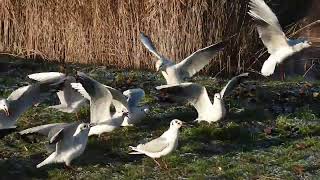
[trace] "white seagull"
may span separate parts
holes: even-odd
[[[34,83],[34,84],[18,88],[10,94],[8,98],[0,100],[0,130],[7,129],[13,129],[17,127],[15,125],[17,120],[20,116],[22,114],[26,111],[31,107],[37,104],[46,98],[53,93],[57,92],[61,87],[64,82],[64,79],[59,80],[61,81],[50,80]]]
[[[191,78],[195,74],[206,66],[213,58],[219,51],[223,50],[226,45],[227,41],[220,42],[216,44],[198,50],[177,64],[158,53],[152,42],[150,38],[143,33],[140,33],[140,37],[141,41],[146,48],[158,58],[156,62],[156,70],[161,71],[168,85],[171,84],[178,84],[183,82],[187,78]]]
[[[128,116],[124,118],[124,120],[122,124],[122,126],[131,126],[140,122],[145,118],[147,113],[149,112],[149,108],[148,108],[144,106],[140,107],[139,104],[140,101],[144,98],[145,94],[144,90],[139,88],[135,88],[137,89],[130,89],[123,92],[123,94],[127,97],[128,107],[129,112]]]
[[[251,0],[249,4],[250,9],[248,13],[253,18],[256,23],[258,32],[261,39],[263,43],[266,47],[270,55],[268,59],[264,63],[262,67],[261,72],[264,76],[269,76],[273,74],[277,64],[280,64],[286,59],[292,55],[302,50],[311,46],[311,42],[304,40],[291,40],[287,38],[282,29],[276,16],[268,6],[263,0]]]
[[[35,127],[27,129],[18,133],[21,135],[24,135],[36,133],[42,135],[47,136],[49,140],[48,152],[52,154],[48,156],[43,162],[39,163],[36,167],[39,168],[45,165],[55,163],[65,163],[66,167],[70,167],[71,161],[76,158],[80,156],[84,151],[87,143],[89,131],[93,124],[74,122],[76,123],[69,123],[71,124],[63,123],[49,124]]]
[[[124,117],[128,115],[127,111],[120,112],[116,112],[115,114],[111,116],[110,108],[113,97],[111,93],[108,88],[104,85],[93,79],[82,72],[78,72],[76,78],[79,83],[71,83],[71,86],[84,96],[85,98],[89,99],[90,103],[90,122],[96,124],[95,126],[90,129],[89,136],[94,135],[99,135],[99,136],[103,133],[110,132],[115,129],[120,127],[124,119]]]
[[[63,87],[58,93],[57,91],[57,95],[60,101],[60,105],[51,106],[48,108],[53,108],[63,112],[70,113],[76,113],[80,108],[81,107],[86,104],[86,98],[83,97],[78,91],[73,88],[72,89],[71,83],[76,83],[76,81],[75,77],[71,76],[67,76],[66,74],[58,72],[40,72],[42,73],[37,73],[28,75],[29,78],[40,82],[43,81],[50,79],[55,79],[58,81],[61,79],[66,79]],[[125,96],[119,91],[111,87],[104,85],[110,92],[111,93],[113,97],[112,102],[116,107],[121,107],[121,109],[126,109],[128,108],[127,104],[127,100]]]
[[[76,79],[72,76],[68,76],[62,73],[58,72],[44,72],[40,73],[37,73],[28,75],[29,78],[40,82],[49,79],[56,79],[57,81],[61,79],[66,79],[63,87],[59,92],[58,90],[57,95],[60,101],[60,105],[49,106],[49,108],[53,108],[63,112],[69,113],[73,113],[77,112],[79,108],[83,106],[86,102],[86,99],[77,91],[72,88],[71,83],[75,83]]]
[[[170,124],[170,128],[166,131],[159,137],[151,141],[144,144],[139,144],[138,146],[134,147],[133,146],[129,146],[134,152],[128,153],[131,154],[144,154],[149,157],[153,159],[158,166],[161,167],[160,163],[156,160],[156,159],[169,154],[175,150],[177,148],[178,144],[179,129],[183,124],[183,122],[177,119],[173,119]],[[166,167],[167,169],[167,164]]]
[[[222,92],[214,94],[214,100],[212,104],[208,95],[206,88],[200,85],[193,83],[184,83],[173,85],[165,85],[156,87],[157,90],[163,91],[175,97],[177,100],[186,101],[193,105],[197,111],[198,115],[197,119],[195,121],[199,122],[204,121],[209,123],[216,122],[225,117],[226,111],[223,98],[233,90],[235,86],[239,84],[242,78],[248,76],[248,73],[244,73],[237,76],[233,77],[221,91]]]

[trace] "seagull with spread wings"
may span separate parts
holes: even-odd
[[[40,72],[42,73],[37,73],[28,75],[29,78],[40,82],[45,81],[49,79],[55,79],[58,81],[62,79],[66,79],[64,84],[63,85],[63,86],[59,92],[57,92],[57,95],[60,101],[59,105],[50,106],[49,108],[53,108],[63,112],[70,113],[76,113],[79,109],[81,107],[86,104],[87,99],[83,97],[80,93],[71,86],[71,83],[76,83],[76,81],[75,77],[58,72]],[[119,91],[111,87],[104,85],[110,92],[111,93],[113,97],[112,102],[113,105],[117,107],[121,107],[121,109],[126,109],[128,108],[127,103],[127,98]]]
[[[84,151],[86,147],[88,136],[89,131],[93,124],[85,123],[75,122],[73,123],[59,123],[43,125],[27,129],[18,133],[21,135],[25,135],[32,134],[36,133],[48,137],[49,142],[47,147],[48,153],[52,153],[46,159],[37,165],[37,169],[45,165],[55,163],[65,163],[66,167],[70,167],[71,161],[81,155]]]
[[[197,111],[198,115],[197,119],[195,121],[199,122],[201,121],[205,121],[209,123],[215,122],[225,117],[226,111],[224,104],[224,100],[223,98],[233,90],[235,86],[239,84],[242,78],[247,77],[249,73],[244,73],[237,76],[233,77],[221,91],[221,92],[214,95],[213,105],[208,95],[206,88],[202,86],[195,83],[183,83],[172,85],[165,85],[156,87],[157,90],[163,91],[167,93],[171,96],[174,96],[176,100],[186,101],[193,105]]]
[[[178,84],[183,82],[187,78],[191,78],[195,74],[208,65],[213,58],[219,51],[223,50],[226,45],[228,41],[223,41],[198,50],[180,62],[180,63],[176,64],[171,60],[168,59],[162,55],[157,51],[150,38],[143,33],[141,33],[140,36],[141,41],[146,48],[159,59],[156,62],[156,70],[161,71],[168,85],[171,84]]]
[[[126,111],[117,112],[114,114],[112,116],[110,110],[113,97],[109,89],[104,85],[85,74],[81,72],[78,72],[76,78],[78,83],[71,83],[71,86],[75,89],[80,93],[87,99],[90,101],[90,122],[96,124],[95,126],[90,129],[89,136],[94,135],[99,135],[99,136],[103,133],[110,132],[115,129],[120,127],[124,119],[124,117],[128,116],[128,112]],[[128,107],[127,105],[124,107]],[[122,94],[121,92],[118,93]]]
[[[122,126],[131,126],[138,123],[145,118],[148,112],[149,112],[149,108],[144,106],[139,106],[140,101],[144,98],[145,94],[144,90],[139,88],[135,88],[137,89],[130,89],[123,92],[123,94],[127,97],[128,107],[129,112],[128,116],[124,118],[124,120],[122,124]]]
[[[21,87],[17,89],[10,94],[8,98],[0,100],[0,131],[7,129],[12,129],[16,128],[16,122],[20,115],[27,111],[31,107],[37,104],[46,98],[53,93],[57,92],[61,87],[64,82],[64,78],[57,82],[55,79],[48,79],[48,80],[40,82],[35,83],[27,86]]]
[[[263,43],[266,47],[270,55],[268,59],[264,63],[261,70],[262,75],[269,76],[273,74],[277,64],[280,64],[289,57],[298,52],[302,50],[311,46],[311,42],[304,40],[298,40],[300,39],[292,40],[287,38],[282,29],[276,16],[264,1],[265,0],[251,0],[249,4],[250,9],[248,13],[254,20],[256,24],[259,35]]]

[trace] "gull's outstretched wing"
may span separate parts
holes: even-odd
[[[90,122],[96,123],[103,122],[111,118],[110,109],[111,103],[113,98],[112,95],[108,89],[102,84],[83,73],[78,71],[77,76],[77,81],[79,81],[85,91],[90,97]],[[72,86],[74,87],[73,83]]]
[[[150,38],[146,35],[144,33],[140,32],[140,39],[144,46],[159,59],[163,58],[162,57],[162,55],[158,53]]]
[[[236,86],[240,83],[243,78],[248,77],[249,73],[243,73],[239,75],[234,77],[230,80],[228,82],[220,92],[221,98],[224,98],[224,96],[228,95],[235,87]]]
[[[219,51],[223,50],[229,40],[227,40],[209,46],[198,50],[185,59],[179,63],[175,65],[175,67],[182,79],[191,77],[205,67],[213,58]]]
[[[27,129],[24,130],[19,132],[20,135],[23,135],[36,133],[46,136],[48,136],[50,131],[54,128],[62,128],[66,125],[68,124],[66,123],[53,123],[55,124],[50,124],[38,126]]]
[[[287,47],[289,46],[285,35],[283,32],[278,20],[276,16],[264,1],[265,0],[251,0],[249,4],[250,9],[248,13],[251,17],[252,16],[257,25],[257,29],[260,37],[264,44],[267,48],[269,53],[272,54],[278,50],[282,48]]]
[[[179,100],[186,101],[187,101],[195,107],[197,111],[199,116],[203,114],[207,114],[207,112],[211,110],[212,104],[206,90],[206,88],[200,85],[193,83],[180,83],[182,84],[169,85],[165,85],[156,87],[156,89],[164,92],[169,94],[169,95],[173,96]]]

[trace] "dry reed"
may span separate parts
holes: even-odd
[[[0,5],[0,51],[30,58],[38,57],[49,60],[64,62],[82,63],[112,66],[122,68],[149,69],[154,68],[153,57],[142,45],[139,40],[139,32],[142,31],[151,36],[157,48],[168,57],[179,61],[197,49],[222,40],[236,33],[239,34],[226,50],[214,59],[205,71],[211,74],[222,72],[229,74],[245,70],[255,60],[253,50],[257,48],[256,44],[260,43],[256,33],[246,13],[248,0],[235,0],[231,1],[223,0],[135,0],[116,1],[112,0],[49,0],[45,1],[25,0],[1,0]]]

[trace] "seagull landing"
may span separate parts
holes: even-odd
[[[262,67],[261,72],[264,76],[269,76],[273,74],[277,64],[281,64],[284,60],[296,53],[302,50],[311,46],[311,42],[303,40],[289,40],[283,32],[278,20],[276,16],[268,6],[263,0],[251,0],[249,4],[250,9],[248,13],[254,20],[257,26],[258,33],[260,38],[270,54],[269,58],[265,61]]]
[[[174,97],[179,101],[188,102],[194,106],[198,113],[198,116],[196,120],[194,120],[198,122],[205,121],[209,123],[216,122],[225,117],[226,111],[224,104],[224,100],[223,98],[233,90],[235,86],[239,84],[242,78],[247,77],[249,73],[244,73],[237,76],[233,77],[221,91],[221,92],[214,95],[213,105],[208,95],[206,88],[200,85],[193,83],[184,83],[173,85],[165,85],[156,87],[157,90],[163,91]]]
[[[177,64],[161,55],[157,51],[150,38],[143,33],[140,33],[140,37],[141,41],[146,48],[158,58],[156,62],[156,70],[161,71],[168,85],[171,84],[178,84],[183,82],[187,78],[191,78],[195,74],[208,65],[213,58],[219,51],[223,50],[229,40],[217,43],[204,48],[198,50]]]

